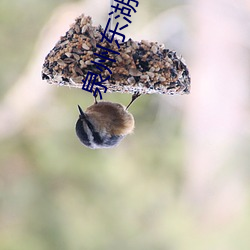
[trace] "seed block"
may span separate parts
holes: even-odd
[[[42,70],[42,79],[51,84],[81,88],[88,71],[101,75],[103,80],[110,76],[110,78],[103,84],[108,88],[107,92],[133,93],[138,92],[141,94],[151,94],[155,93],[162,94],[188,94],[190,91],[190,78],[188,69],[182,57],[178,56],[174,51],[164,48],[164,45],[160,45],[156,42],[151,42],[143,40],[140,43],[131,39],[125,42],[118,41],[120,46],[119,50],[114,40],[112,43],[105,41],[101,42],[102,37],[101,33],[105,30],[100,26],[96,27],[92,25],[91,17],[82,15],[74,21],[75,22],[67,32],[65,36],[62,36],[55,46],[46,57]],[[107,60],[103,63],[112,71],[111,75],[107,69],[102,71],[96,68],[96,65],[90,61],[99,62],[100,58],[93,53],[99,54],[103,52],[103,49],[97,47],[97,44],[120,53],[119,55],[110,53],[109,58],[113,59],[117,62]]]

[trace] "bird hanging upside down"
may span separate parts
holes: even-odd
[[[78,104],[78,107],[80,114],[76,124],[76,133],[81,142],[87,147],[92,149],[103,148],[109,148],[118,145],[121,140],[127,135],[132,133],[134,129],[134,119],[132,114],[127,111],[129,107],[140,94],[136,92],[132,97],[132,99],[128,106],[126,107],[120,104],[105,101],[97,102],[95,96],[95,103],[86,109],[85,113]]]

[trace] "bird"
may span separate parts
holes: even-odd
[[[134,116],[127,110],[130,106],[140,95],[137,91],[132,97],[132,99],[128,106],[126,107],[121,104],[108,101],[97,101],[95,95],[95,103],[89,107],[84,112],[78,104],[79,116],[75,126],[76,134],[82,144],[87,147],[93,149],[107,148],[111,148],[117,146],[121,141],[125,137],[133,132],[135,125]]]

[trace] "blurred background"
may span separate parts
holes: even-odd
[[[191,94],[186,96],[171,96],[149,95],[140,97],[130,109],[136,120],[135,134],[129,136],[115,149],[91,150],[82,146],[75,135],[74,126],[78,117],[77,104],[85,108],[93,103],[92,95],[81,90],[49,85],[41,80],[41,70],[44,58],[78,15],[82,13],[92,16],[95,25],[106,25],[109,0],[89,0],[81,1],[59,0],[1,0],[0,5],[0,200],[0,250],[108,250],[112,249],[129,250],[250,250],[250,119],[250,0],[161,0],[157,1],[149,0],[140,1],[137,13],[133,15],[133,22],[126,30],[126,39],[158,41],[183,56],[189,68],[192,80]],[[132,96],[124,94],[104,94],[105,99],[126,105]]]

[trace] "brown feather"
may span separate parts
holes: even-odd
[[[127,111],[123,105],[117,103],[105,102],[99,102],[87,108],[85,113],[87,115],[98,131],[106,131],[112,135],[126,135],[132,133],[134,128],[134,119],[132,115]]]

